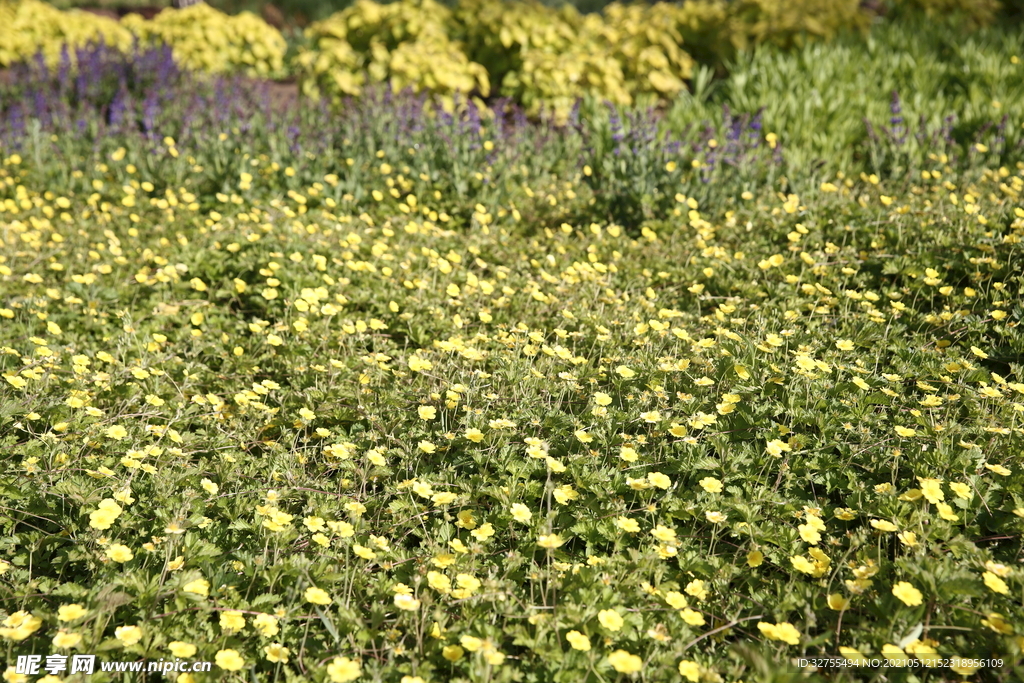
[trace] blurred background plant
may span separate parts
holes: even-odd
[[[288,44],[279,32],[254,14],[246,12],[235,15],[227,15],[202,2],[180,10],[165,11],[148,20],[133,12],[122,19],[121,23],[144,46],[165,45],[171,47],[178,62],[185,68],[210,73],[243,72],[249,75],[267,77],[284,75],[284,59]]]

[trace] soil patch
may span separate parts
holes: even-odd
[[[268,84],[268,89],[271,106],[274,111],[284,112],[293,109],[298,106],[300,93],[298,82],[291,80],[287,81],[270,81]]]

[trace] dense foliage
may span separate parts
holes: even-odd
[[[145,20],[136,14],[129,14],[122,21],[143,46],[166,45],[172,48],[177,61],[186,68],[211,73],[240,72],[255,76],[282,75],[287,44],[279,32],[251,13],[243,13],[233,16],[225,15],[202,2],[180,10],[160,12],[153,20]]]
[[[374,54],[379,71],[351,95],[275,108],[266,82],[187,69],[173,43],[77,46],[17,65],[0,91],[0,638],[7,683],[62,680],[16,673],[18,655],[95,653],[103,660],[208,660],[212,673],[177,675],[176,683],[235,681],[531,682],[1014,681],[1024,677],[1024,577],[1019,566],[1024,517],[1024,337],[1023,333],[1024,158],[1019,35],[993,28],[965,40],[955,26],[892,24],[861,38],[741,51],[727,80],[713,80],[708,65],[687,62],[624,7],[619,37],[566,10],[565,26],[619,44],[622,84],[632,83],[654,46],[690,81],[664,112],[635,103],[655,96],[565,98],[557,120],[536,120],[503,89],[535,53],[509,17],[510,46],[477,33],[437,34],[460,10],[371,15],[366,4],[332,23],[335,44]],[[487,70],[492,98],[484,108],[461,92],[394,91],[397,54],[412,60],[428,41],[458,48]],[[799,657],[840,657],[845,667],[800,667]],[[367,32],[354,17],[377,19]]]

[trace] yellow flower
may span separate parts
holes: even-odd
[[[922,604],[923,598],[922,593],[910,583],[904,581],[896,584],[892,590],[892,594],[908,606],[912,607]]]
[[[556,488],[552,492],[555,499],[558,504],[565,505],[569,502],[578,498],[579,497],[579,493],[573,489],[572,485],[567,484]]]
[[[109,529],[121,513],[121,506],[109,498],[104,498],[99,504],[99,508],[89,514],[89,526],[102,530]]]
[[[906,647],[906,652],[916,655],[917,658],[925,667],[934,668],[938,667],[942,658],[935,647],[938,643],[933,640],[927,639],[924,641],[916,640],[909,643]]]
[[[432,558],[431,562],[433,565],[443,569],[453,565],[457,559],[454,555],[447,553],[443,553]]]
[[[661,489],[666,490],[671,487],[672,483],[671,478],[664,474],[659,472],[652,472],[647,475],[647,478],[651,485]]]
[[[850,600],[837,593],[827,595],[827,604],[832,610],[841,611],[848,609],[850,605]]]
[[[679,674],[684,678],[694,683],[699,682],[701,669],[697,663],[690,660],[681,660],[678,666]]]
[[[551,534],[549,535],[542,535],[538,537],[537,545],[543,548],[550,549],[558,548],[566,542],[557,534]]]
[[[376,558],[376,553],[370,549],[366,547],[359,544],[353,544],[353,552],[360,558],[368,560],[372,560]]]
[[[454,525],[467,529],[472,529],[476,528],[476,520],[473,516],[473,510],[462,510],[458,516],[458,520]]]
[[[77,646],[83,641],[83,635],[76,633],[70,633],[62,629],[52,638],[52,644],[55,648],[64,649],[69,649]]]
[[[781,457],[783,452],[790,452],[792,449],[789,444],[779,439],[775,439],[767,443],[766,449],[769,455],[776,457]]]
[[[916,501],[920,499],[924,496],[921,489],[909,489],[909,490],[900,496],[899,495],[899,500],[903,501],[912,502]]]
[[[885,657],[890,667],[905,667],[909,659],[901,648],[892,644],[884,644],[881,650],[881,654]]]
[[[623,531],[630,533],[637,533],[640,529],[639,524],[633,519],[621,516],[615,519],[615,526]]]
[[[432,369],[433,367],[432,363],[428,360],[421,358],[417,355],[409,356],[408,363],[409,369],[414,372],[423,372]]]
[[[754,568],[760,566],[763,562],[764,557],[762,552],[758,550],[753,550],[748,553],[747,558],[747,563],[749,567]]]
[[[599,392],[594,395],[594,399],[595,403],[599,406],[606,406],[612,404],[612,398],[607,393]]]
[[[429,571],[427,575],[428,585],[439,592],[447,594],[451,591],[451,582],[449,578],[443,574],[435,571]]]
[[[674,543],[677,539],[675,530],[662,525],[658,525],[651,531],[651,535],[658,540],[667,543]]]
[[[990,571],[987,571],[982,574],[985,586],[994,592],[1005,595],[1009,595],[1009,591],[1007,583],[994,573]]]
[[[207,597],[209,593],[210,583],[206,580],[201,578],[192,581],[186,584],[182,588],[183,592],[191,593]]]
[[[686,593],[702,601],[706,599],[709,594],[705,582],[699,579],[695,579],[690,581],[684,589]]]
[[[913,547],[917,545],[917,540],[916,533],[907,531],[909,532],[901,532],[897,534],[898,539],[903,543],[908,546]]]
[[[130,548],[121,544],[111,544],[107,549],[106,554],[109,559],[116,562],[122,563],[130,561],[134,556]]]
[[[450,492],[439,492],[431,495],[431,501],[439,506],[443,506],[451,504],[458,498],[457,494]]]
[[[772,624],[765,622],[758,622],[758,628],[766,638],[785,642],[791,645],[798,645],[800,641],[800,633],[793,625],[787,622]]]
[[[323,518],[316,516],[308,516],[303,519],[303,523],[310,532],[322,532],[326,530],[325,520]]]
[[[710,493],[720,493],[723,489],[723,485],[721,481],[713,477],[707,477],[702,479],[697,483],[706,491]]]
[[[978,660],[971,658],[964,658],[957,656],[950,658],[949,668],[953,671],[963,676],[970,676],[980,668],[977,663]]]
[[[799,534],[802,540],[810,544],[815,545],[821,540],[821,535],[819,531],[809,524],[802,524],[798,526]]]
[[[936,507],[941,518],[948,521],[958,521],[958,516],[953,511],[951,506],[945,503],[937,503]]]
[[[970,500],[973,496],[973,492],[967,483],[949,483],[950,488],[958,498],[965,500]]]
[[[418,409],[418,415],[421,420],[427,421],[432,420],[436,418],[437,414],[436,408],[432,406],[420,406]]]
[[[242,612],[238,610],[229,610],[220,612],[219,623],[223,631],[229,632],[240,631],[245,627],[245,618]]]
[[[64,605],[58,608],[58,612],[57,619],[63,622],[74,621],[86,615],[89,612],[80,605],[76,603]]]
[[[268,614],[259,614],[254,618],[253,623],[254,628],[264,637],[271,637],[275,635],[279,632],[278,619],[272,615]]]
[[[0,636],[13,640],[18,641],[24,640],[41,627],[43,622],[41,618],[24,611],[20,611],[10,614],[3,622],[3,628],[0,628]]]
[[[893,532],[898,530],[898,527],[890,522],[883,520],[872,519],[870,522],[871,526],[876,529],[885,532]]]
[[[933,478],[924,478],[918,477],[917,479],[920,485],[922,495],[932,504],[936,504],[944,500],[944,493],[941,487],[941,481]]]
[[[642,670],[643,662],[641,658],[624,650],[619,649],[608,655],[608,661],[614,670],[620,673],[632,674]]]
[[[602,626],[608,630],[614,632],[619,630],[623,627],[624,622],[621,616],[618,612],[612,609],[599,611],[598,619]]]
[[[344,683],[355,680],[361,676],[362,672],[360,663],[345,657],[335,657],[327,667],[327,673],[332,683]]]
[[[905,427],[903,426],[897,425],[893,428],[899,436],[904,437],[912,437],[917,435],[917,431],[914,429]]]
[[[1001,465],[997,464],[991,464],[987,463],[983,466],[991,471],[996,474],[1003,476],[1009,476],[1012,472],[1011,470]]]
[[[264,647],[265,658],[269,661],[275,663],[287,663],[289,659],[290,650],[286,647],[279,643],[273,643]]]
[[[817,570],[816,565],[803,556],[794,556],[790,558],[792,566],[798,571],[808,574],[815,574]]]
[[[839,650],[843,657],[850,661],[853,666],[868,666],[870,661],[864,654],[854,648],[844,646],[840,646]]]
[[[307,602],[318,605],[326,605],[331,604],[332,599],[326,591],[314,586],[309,586],[304,593],[304,597]]]
[[[179,641],[173,641],[167,645],[167,648],[175,658],[190,658],[196,653],[197,647],[192,644]]]
[[[511,515],[515,521],[526,524],[532,519],[532,512],[527,506],[520,503],[516,503],[511,505]]]
[[[126,647],[136,644],[141,640],[143,633],[141,628],[137,626],[120,626],[115,629],[115,637]]]
[[[481,648],[483,644],[483,640],[474,636],[464,635],[460,637],[460,644],[466,651],[475,652]]]
[[[667,604],[674,609],[684,609],[688,606],[688,602],[685,596],[681,593],[677,591],[670,591],[666,593],[665,598]]]
[[[433,494],[433,489],[431,484],[424,482],[417,482],[411,486],[413,493],[414,493],[424,498],[430,498]]]
[[[680,617],[690,626],[700,626],[706,623],[704,616],[699,612],[698,612],[688,607],[683,609],[679,613]]]
[[[472,536],[479,541],[483,542],[494,536],[495,532],[492,523],[484,523],[477,529],[470,532]]]
[[[474,443],[480,443],[484,437],[484,433],[478,429],[474,428],[470,428],[465,431],[465,437]]]
[[[981,620],[981,623],[996,632],[1006,635],[1011,635],[1015,632],[1013,626],[1007,623],[1002,615],[998,613],[989,613],[987,619]]]
[[[464,649],[457,645],[449,645],[442,648],[442,656],[447,660],[451,662],[457,661],[463,657],[464,653]]]
[[[589,651],[591,648],[591,644],[589,638],[585,635],[575,630],[571,630],[566,635],[566,639],[573,649],[581,651]]]
[[[219,668],[229,671],[238,671],[244,667],[245,661],[237,651],[233,649],[225,649],[217,652],[215,656],[215,662]]]
[[[416,611],[420,606],[420,600],[417,599],[410,595],[402,594],[396,594],[393,599],[395,606],[400,609],[407,611]]]
[[[110,427],[105,431],[105,435],[112,440],[121,440],[127,436],[127,431],[122,425],[115,425]]]
[[[838,340],[836,343],[837,348],[844,351],[851,351],[855,349],[854,343],[850,340]]]

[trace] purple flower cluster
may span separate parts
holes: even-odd
[[[97,144],[109,136],[140,135],[156,142],[167,134],[184,139],[211,127],[225,128],[228,121],[235,122],[269,110],[269,101],[265,88],[239,78],[203,80],[179,68],[168,47],[142,49],[136,44],[127,55],[100,42],[76,49],[73,55],[66,47],[56,68],[47,67],[41,54],[31,61],[12,68],[11,83],[0,92],[0,144],[7,148],[19,148],[27,133],[29,121],[36,120],[43,131],[65,132],[74,130],[81,136],[89,136]]]

